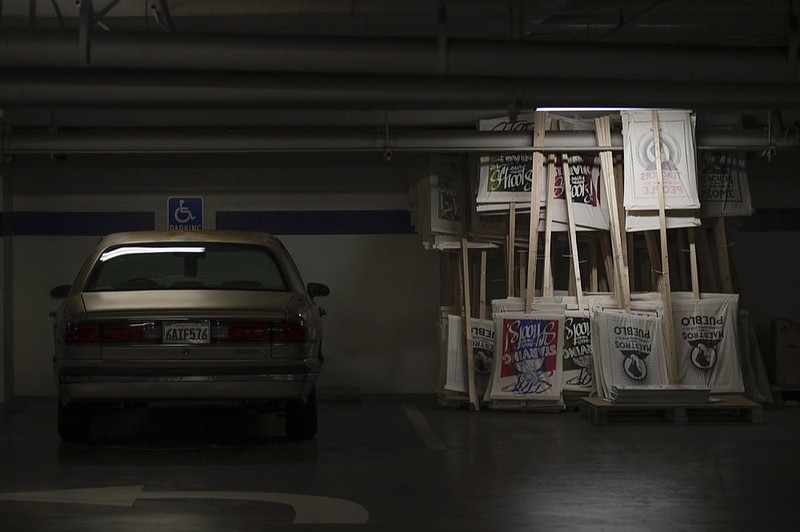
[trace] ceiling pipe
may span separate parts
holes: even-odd
[[[306,107],[320,106],[362,109],[422,108],[433,109],[507,109],[511,104],[522,110],[543,107],[606,107],[610,108],[643,107],[703,109],[782,108],[800,108],[800,90],[794,84],[753,82],[747,83],[599,80],[588,83],[583,80],[551,78],[520,78],[324,75],[142,71],[138,72],[58,69],[50,70],[0,68],[0,107],[55,105],[123,105],[221,106],[262,105]]]
[[[759,80],[765,83],[786,83],[787,58],[786,47],[720,47],[706,46],[630,45],[599,43],[554,43],[447,39],[445,48],[438,39],[269,36],[256,35],[120,32],[104,32],[91,34],[91,68],[174,70],[366,74],[433,76],[444,74],[449,76],[514,77],[538,77],[576,79],[658,80],[726,83]],[[78,35],[72,32],[4,29],[0,38],[0,67],[21,67],[75,68],[81,66],[77,58]]]
[[[279,152],[324,152],[328,151],[355,152],[384,151],[389,147],[395,152],[481,153],[504,152],[531,152],[532,134],[527,132],[445,131],[392,130],[388,135],[384,131],[339,129],[331,128],[315,130],[262,130],[253,128],[222,133],[191,130],[166,131],[162,129],[129,131],[117,130],[82,133],[67,132],[45,133],[6,133],[2,140],[2,152],[6,155],[36,154],[165,153],[256,153]],[[698,150],[733,149],[745,151],[761,151],[770,147],[767,131],[757,130],[733,131],[698,130],[696,136]],[[601,150],[622,151],[622,136],[617,133],[613,135],[611,146],[598,146],[593,131],[548,131],[545,136],[544,146],[539,151],[551,153],[572,152],[595,152]],[[778,141],[774,147],[781,149],[800,148],[800,139],[795,135]]]

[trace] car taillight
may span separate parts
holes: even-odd
[[[151,322],[143,323],[73,323],[68,326],[65,338],[65,343],[155,343],[160,341],[161,331],[159,326]]]
[[[161,327],[152,322],[145,322],[141,323],[106,323],[102,325],[102,336],[103,342],[110,343],[155,343],[161,340]]]
[[[100,340],[100,325],[96,323],[71,323],[68,324],[65,336],[65,342],[70,344],[83,343],[98,343]]]
[[[244,343],[261,343],[276,342],[280,343],[291,342],[304,342],[307,336],[305,327],[302,323],[288,322],[225,322],[221,321],[214,325],[212,336],[214,341],[219,342]]]
[[[221,322],[214,328],[213,339],[222,342],[254,342],[265,343],[269,341],[270,324],[266,322]]]
[[[307,335],[306,327],[302,323],[290,322],[276,322],[272,324],[272,338],[273,342],[283,343],[288,342],[305,342]]]

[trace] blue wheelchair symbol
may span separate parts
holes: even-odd
[[[189,208],[184,205],[186,200],[180,198],[179,202],[179,206],[174,210],[173,215],[175,221],[181,224],[185,224],[196,219]]]

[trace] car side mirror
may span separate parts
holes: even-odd
[[[66,298],[69,293],[71,289],[71,285],[67,284],[65,285],[60,285],[53,288],[50,292],[50,297],[54,299],[62,299]]]
[[[310,298],[313,299],[317,297],[329,296],[330,290],[328,286],[324,284],[311,282],[307,286],[307,291]]]

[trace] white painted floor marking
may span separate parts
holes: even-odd
[[[214,499],[258,501],[289,505],[293,507],[295,512],[294,524],[362,524],[368,521],[369,513],[363,506],[345,499],[320,496],[296,494],[267,492],[194,491],[143,491],[143,485],[113,487],[74,489],[11,493],[0,493],[0,500],[48,503],[83,504],[113,506],[132,506],[137,500],[172,499]]]
[[[410,405],[403,405],[404,410],[411,423],[425,444],[428,449],[435,450],[446,450],[446,446],[433,429],[421,411],[417,407]]]

